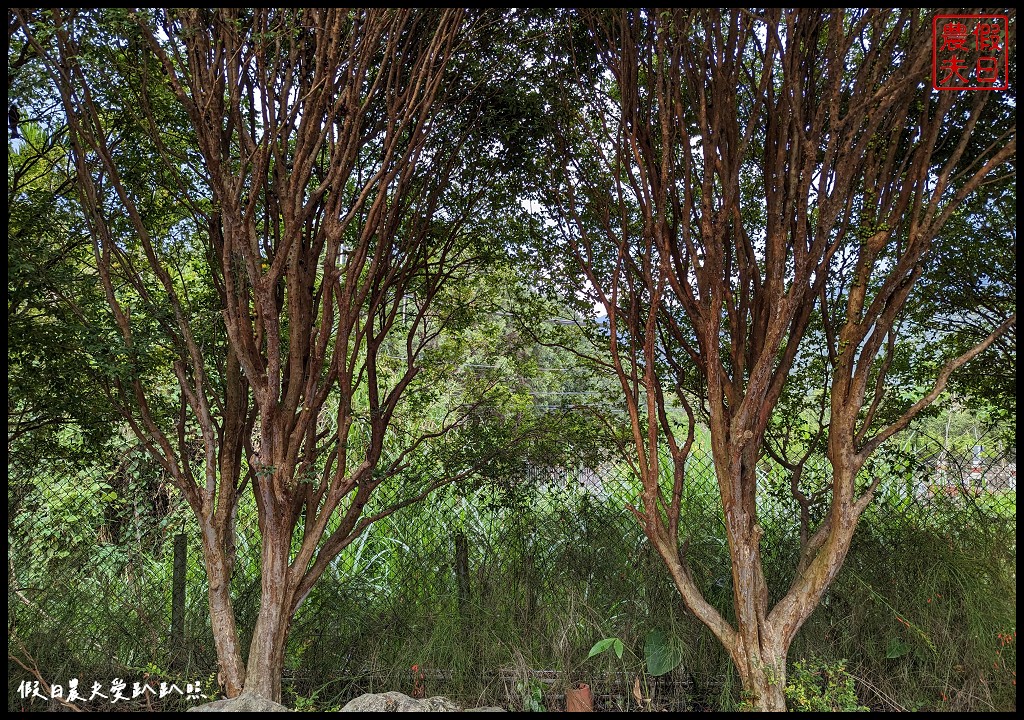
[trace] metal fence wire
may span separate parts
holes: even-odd
[[[529,468],[512,484],[449,487],[376,523],[340,555],[297,613],[289,639],[286,684],[338,698],[368,690],[426,688],[431,694],[475,694],[498,705],[504,696],[571,680],[597,636],[636,634],[666,613],[685,616],[682,604],[627,506],[637,500],[637,482],[622,464],[609,463],[597,468]],[[159,697],[158,684],[176,682],[183,702],[186,685],[216,693],[216,659],[209,627],[201,549],[191,511],[142,450],[129,447],[108,467],[82,468],[63,458],[9,466],[9,709],[42,709],[46,686],[77,680],[86,698],[95,680],[125,679],[129,699],[137,705],[172,707],[175,694]],[[861,523],[875,533],[896,538],[908,527],[933,527],[945,532],[981,524],[1010,526],[1015,537],[1015,451],[985,452],[963,454],[880,453],[865,470],[865,478],[881,477],[877,498]],[[681,526],[689,542],[689,558],[706,594],[727,600],[731,579],[715,479],[708,451],[697,446],[687,466]],[[760,466],[765,565],[772,587],[782,589],[798,553],[800,511],[790,494],[788,472],[767,460]],[[240,505],[233,591],[237,619],[245,648],[259,605],[259,536],[255,506],[249,501]],[[810,459],[803,480],[824,484],[830,475],[826,460]],[[701,683],[698,671],[692,668],[658,682]],[[150,682],[155,692],[130,699],[132,685]],[[616,668],[609,666],[605,691],[616,692]]]

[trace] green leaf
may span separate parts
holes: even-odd
[[[658,676],[668,673],[679,665],[683,660],[681,649],[674,645],[662,631],[657,629],[650,632],[646,637],[644,651],[648,673],[653,676]]]
[[[619,660],[622,659],[624,648],[623,644],[620,639],[613,637],[600,640],[592,647],[588,655],[588,659],[611,648]]]
[[[898,638],[894,637],[890,639],[886,652],[886,658],[891,659],[901,657],[905,655],[910,651],[910,647]]]

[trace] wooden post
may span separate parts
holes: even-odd
[[[187,546],[187,536],[183,533],[177,533],[174,538],[174,549],[172,587],[171,632],[172,663],[176,664],[183,663],[185,659],[185,614],[186,592]]]
[[[457,583],[458,600],[460,616],[465,617],[470,592],[468,540],[464,532],[460,530],[455,533],[455,571]]]

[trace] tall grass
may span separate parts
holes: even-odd
[[[415,664],[428,694],[444,694],[466,703],[524,708],[526,694],[539,687],[548,707],[558,707],[563,690],[581,681],[592,685],[599,708],[639,709],[631,691],[638,677],[655,706],[677,710],[734,709],[739,687],[722,647],[684,608],[661,563],[625,506],[635,501],[636,488],[628,476],[609,471],[602,482],[583,485],[563,474],[513,494],[490,488],[451,488],[376,524],[337,559],[296,615],[288,649],[285,689],[287,703],[331,709],[364,691],[413,691]],[[864,518],[842,574],[796,640],[789,659],[847,660],[861,703],[877,710],[1011,710],[1015,708],[1015,518],[988,512],[981,504],[939,500],[893,510],[907,483],[894,477],[890,494]],[[197,534],[181,504],[146,525],[146,516],[125,504],[126,522],[141,523],[140,531],[122,529],[118,544],[103,540],[112,518],[102,499],[109,489],[69,477],[41,484],[16,509],[8,540],[22,598],[9,591],[12,633],[46,678],[107,678],[151,672],[202,678],[215,669]],[[710,601],[726,613],[731,604],[731,575],[712,478],[697,464],[688,483],[683,523],[694,573]],[[241,506],[235,588],[237,618],[243,634],[252,628],[259,603],[259,540],[253,507]],[[188,655],[175,661],[169,649],[171,555],[167,538],[181,529],[189,536]],[[772,586],[779,593],[792,570],[797,549],[791,509],[780,496],[765,506],[765,558]],[[53,535],[30,532],[42,508],[78,512],[80,540],[66,543],[67,556],[38,563]],[[643,677],[643,640],[654,628],[664,631],[683,650],[681,666],[659,679]],[[586,657],[595,640],[615,636],[627,647],[621,661],[610,654]],[[9,708],[34,708],[15,694],[26,671],[9,663]],[[460,594],[457,537],[465,537],[468,594]]]

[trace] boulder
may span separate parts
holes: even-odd
[[[355,698],[341,708],[340,712],[459,712],[464,711],[461,707],[446,697],[438,696],[421,699],[416,699],[399,692],[392,691],[383,693],[367,693]],[[493,707],[469,708],[465,711],[504,711],[500,708]]]
[[[264,698],[249,694],[242,694],[234,698],[224,699],[189,708],[186,712],[292,712],[288,708],[280,704]]]

